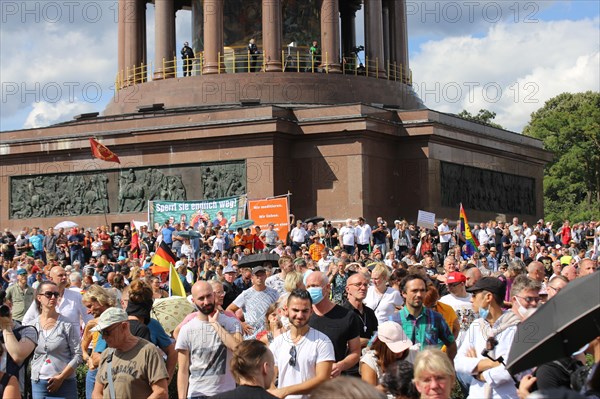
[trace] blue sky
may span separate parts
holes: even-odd
[[[600,2],[593,0],[559,1],[407,1],[411,66],[417,93],[435,91],[439,93],[422,96],[427,106],[441,111],[459,113],[463,108],[476,113],[481,107],[497,112],[496,122],[518,133],[528,121],[530,113],[541,107],[546,100],[565,91],[600,90],[599,32]],[[43,126],[67,120],[82,112],[102,111],[112,97],[112,83],[116,68],[116,24],[114,20],[115,1],[83,2],[22,2],[2,1],[2,22],[0,26],[0,79],[2,83],[2,102],[0,112],[0,131]],[[179,11],[177,19],[177,46],[190,37],[191,27],[189,12]],[[153,59],[153,11],[148,5],[148,60]],[[483,88],[497,90],[501,95],[490,95]],[[357,41],[361,43],[363,29],[357,28]],[[363,21],[360,14],[356,22]]]

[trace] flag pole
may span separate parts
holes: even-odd
[[[171,284],[172,272],[173,264],[171,263],[169,263],[169,284],[168,282],[169,288],[169,297],[173,296],[172,295],[171,290]]]

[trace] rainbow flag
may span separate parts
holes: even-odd
[[[459,221],[460,221],[459,228],[459,233],[465,238],[467,250],[466,253],[469,256],[473,255],[475,252],[479,252],[479,243],[477,238],[472,235],[468,222],[466,214],[463,207],[461,202],[460,206]]]

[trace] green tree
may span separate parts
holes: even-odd
[[[546,149],[553,153],[555,159],[546,166],[544,174],[544,196],[546,219],[556,221],[565,219],[580,221],[600,218],[600,93],[588,91],[584,93],[563,93],[547,101],[543,107],[532,114],[530,123],[524,128],[523,134],[542,140]]]
[[[496,113],[485,109],[480,109],[477,115],[473,115],[466,110],[461,111],[457,116],[461,118],[479,123],[498,128],[505,129],[500,125],[492,121],[496,118]]]

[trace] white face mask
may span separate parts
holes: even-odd
[[[537,311],[537,307],[533,308],[525,308],[521,303],[518,297],[516,300],[519,305],[518,309],[517,309],[519,314],[520,314],[523,319],[527,319],[529,317],[534,313]]]

